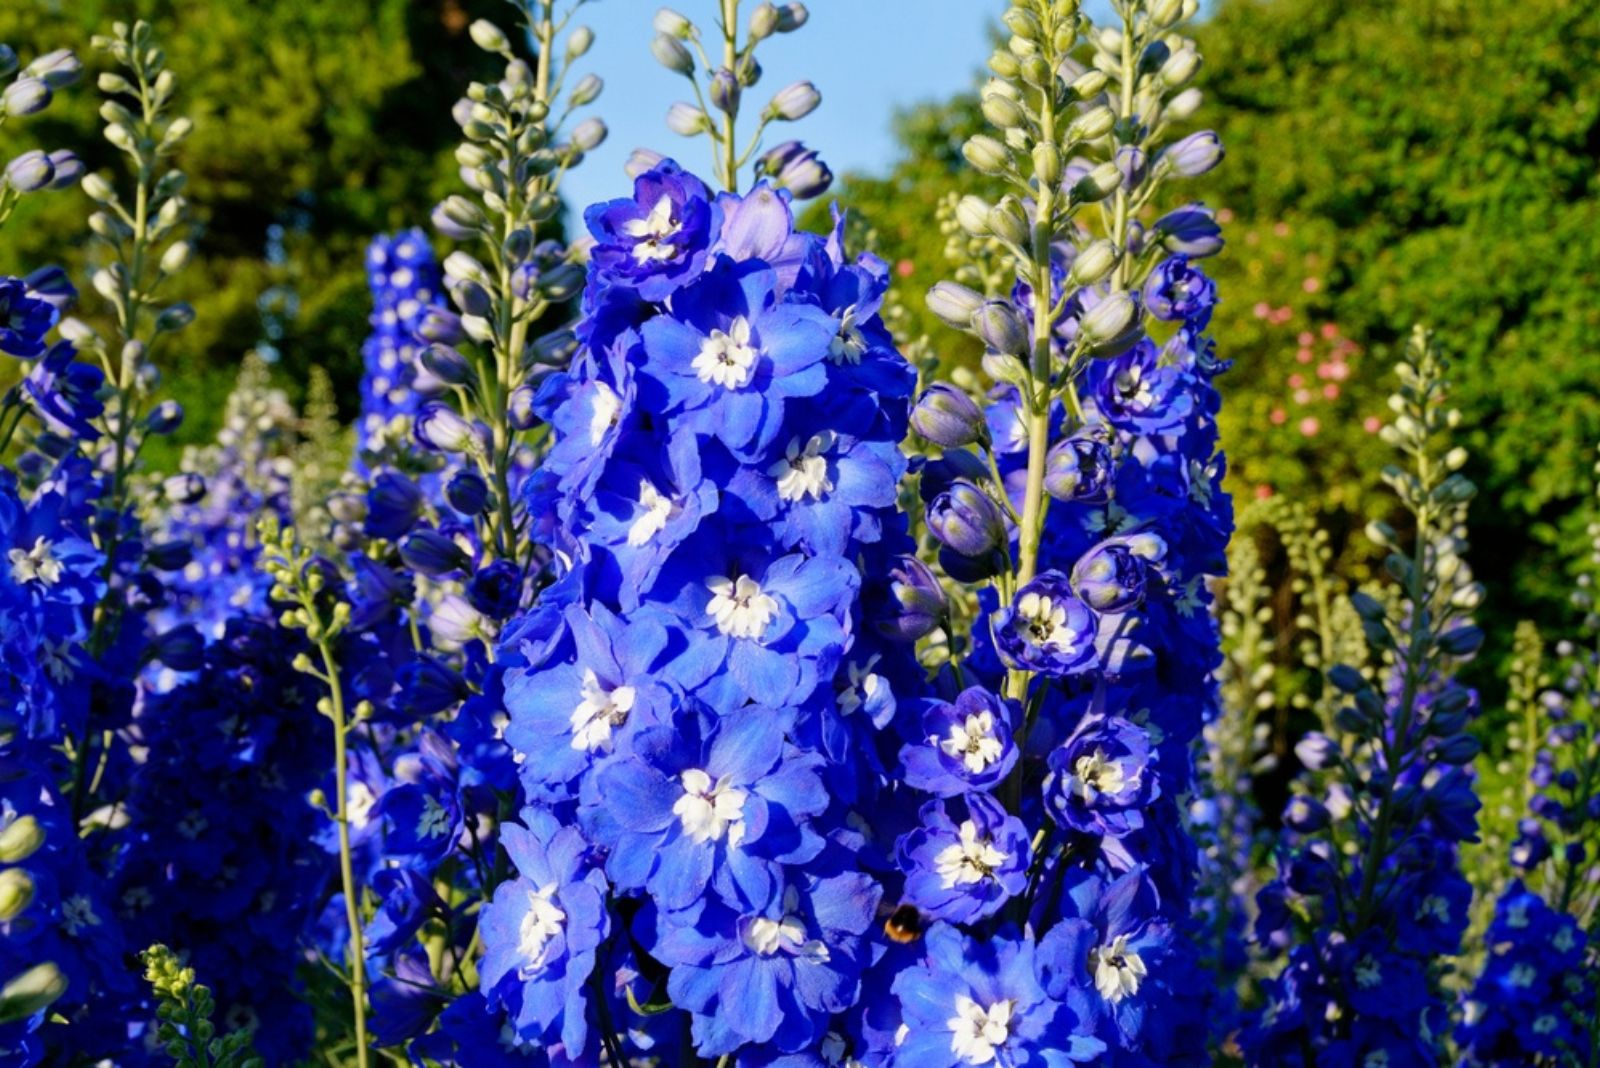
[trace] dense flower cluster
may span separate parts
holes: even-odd
[[[425,399],[445,386],[420,363],[420,327],[442,299],[441,277],[428,240],[423,231],[414,229],[373,239],[366,258],[369,287],[373,295],[372,332],[362,348],[361,414],[357,421],[358,451],[370,451],[388,435],[398,434],[403,441],[408,428],[395,426],[396,417],[414,417]]]

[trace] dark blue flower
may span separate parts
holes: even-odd
[[[952,812],[952,802],[929,801],[920,812],[922,826],[902,837],[896,846],[901,868],[906,874],[905,899],[933,918],[957,923],[971,923],[996,913],[1009,899],[1025,890],[1031,855],[1026,826],[991,797],[983,794],[966,794]]]
[[[992,626],[996,649],[1008,667],[1038,672],[1053,676],[1062,676],[1085,670],[1094,664],[1096,621],[1094,615],[1073,593],[1070,581],[1062,572],[1051,570],[1041,573],[1019,589],[1011,603],[993,617]]]
[[[597,244],[591,253],[591,269],[603,282],[633,287],[645,301],[660,302],[694,279],[705,268],[711,248],[722,230],[722,210],[703,183],[670,160],[635,178],[633,197],[588,207],[584,219]]]
[[[960,693],[953,703],[928,698],[920,702],[921,739],[905,745],[899,753],[905,769],[905,780],[910,786],[944,797],[992,789],[1007,776],[1020,755],[1012,737],[1013,705],[976,685]]]
[[[59,312],[55,305],[30,292],[27,281],[14,277],[0,277],[0,352],[23,359],[32,359],[42,354],[46,348],[45,337],[58,321]]]
[[[1120,717],[1098,716],[1085,719],[1070,739],[1048,755],[1050,774],[1045,783],[1045,800],[1050,811],[1064,827],[1084,833],[1120,837],[1140,829],[1144,823],[1143,811],[1160,793],[1149,735],[1145,729]]]

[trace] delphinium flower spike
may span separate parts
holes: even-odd
[[[659,64],[684,77],[694,92],[695,103],[675,102],[667,113],[667,125],[673,132],[686,137],[704,136],[711,142],[713,173],[721,188],[736,193],[741,187],[740,173],[754,159],[754,176],[800,200],[822,195],[832,183],[832,174],[818,154],[797,141],[786,141],[756,156],[769,125],[802,120],[821,104],[821,94],[811,81],[797,81],[777,91],[760,113],[754,131],[745,139],[737,127],[747,91],[759,84],[764,72],[756,57],[758,46],[769,38],[799,30],[810,18],[803,3],[762,1],[751,11],[740,40],[740,0],[716,0],[718,41],[708,42],[696,22],[666,6],[655,15],[652,53]],[[635,177],[661,162],[661,154],[638,148],[629,163],[629,173]]]
[[[358,1066],[368,1064],[366,951],[363,942],[362,887],[356,879],[351,840],[350,792],[347,783],[349,738],[353,730],[372,713],[371,703],[363,701],[350,708],[337,654],[337,641],[350,623],[352,608],[348,601],[338,598],[329,578],[338,576],[331,566],[300,545],[293,529],[281,529],[274,517],[264,517],[258,536],[263,548],[261,566],[273,582],[269,599],[284,606],[279,625],[301,631],[316,652],[316,659],[305,653],[296,654],[293,669],[320,682],[328,691],[317,703],[317,710],[332,722],[334,746],[335,801],[330,811],[325,798],[314,798],[312,803],[325,810],[337,829],[341,885],[350,941],[348,967]]]
[[[1383,476],[1415,523],[1409,550],[1390,524],[1375,519],[1367,533],[1388,552],[1385,566],[1398,588],[1389,603],[1362,592],[1352,597],[1375,662],[1331,667],[1327,680],[1347,697],[1327,732],[1310,732],[1295,749],[1309,779],[1285,809],[1277,879],[1258,894],[1257,939],[1269,954],[1286,957],[1285,967],[1266,987],[1267,1006],[1244,1032],[1242,1043],[1251,1063],[1270,1064],[1288,1056],[1388,1057],[1390,1063],[1434,1063],[1447,1019],[1436,961],[1457,954],[1468,919],[1470,887],[1459,871],[1458,844],[1475,836],[1477,800],[1467,771],[1480,746],[1467,730],[1477,697],[1454,676],[1483,640],[1471,617],[1484,593],[1465,564],[1464,515],[1475,488],[1459,471],[1468,456],[1448,439],[1459,417],[1447,404],[1446,364],[1425,332],[1416,330],[1398,371],[1402,386],[1390,403],[1397,416],[1382,436],[1407,458],[1407,467],[1390,466]]]
[[[908,783],[936,792],[995,793],[1032,848],[1028,878],[1002,915],[1025,921],[1043,959],[1056,961],[1051,994],[1082,996],[1091,1007],[1086,1035],[1133,1058],[1194,1058],[1205,1048],[1192,945],[1183,935],[1193,881],[1194,845],[1182,829],[1178,801],[1191,789],[1191,748],[1217,704],[1212,672],[1221,659],[1204,580],[1221,572],[1232,507],[1220,486],[1213,376],[1221,370],[1205,332],[1218,294],[1195,261],[1221,247],[1215,225],[1198,205],[1149,219],[1162,191],[1220,159],[1213,135],[1176,136],[1199,96],[1185,87],[1199,57],[1180,29],[1197,5],[1166,0],[1115,4],[1121,27],[1095,29],[1071,1],[1014,3],[1003,17],[1010,36],[989,62],[995,76],[981,89],[981,111],[994,132],[972,136],[963,147],[967,163],[1007,190],[998,200],[963,197],[953,217],[984,261],[964,275],[986,289],[942,281],[927,293],[930,310],[984,345],[983,370],[993,385],[982,398],[962,394],[954,380],[931,385],[917,404],[912,423],[939,458],[922,466],[920,486],[941,569],[982,606],[962,672],[992,695],[997,710],[952,729],[934,721],[901,753]],[[930,777],[925,746],[941,740],[972,763]],[[1170,246],[1171,218],[1193,216],[1201,240]],[[1074,59],[1085,39],[1093,48],[1092,67]],[[1190,151],[1197,139],[1213,147],[1203,160]]]

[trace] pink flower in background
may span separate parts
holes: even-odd
[[[1380,418],[1376,416],[1368,416],[1363,422],[1363,429],[1369,433],[1376,433],[1382,428],[1382,422]]]
[[[1302,283],[1303,290],[1308,294],[1317,292],[1321,287],[1320,281],[1315,275],[1304,279]]]
[[[1316,417],[1308,416],[1301,420],[1299,424],[1299,430],[1301,434],[1307,437],[1313,437],[1320,431],[1320,422]]]
[[[1275,425],[1281,425],[1285,423],[1287,419],[1287,413],[1283,408],[1278,408],[1272,410],[1269,416],[1270,421]]]

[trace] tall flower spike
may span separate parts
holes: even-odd
[[[1459,953],[1471,891],[1459,868],[1458,844],[1475,837],[1478,804],[1466,766],[1479,747],[1467,730],[1477,697],[1454,676],[1483,640],[1470,617],[1484,595],[1464,563],[1466,507],[1475,489],[1459,472],[1468,456],[1447,438],[1458,417],[1447,405],[1446,364],[1423,329],[1416,329],[1398,370],[1401,388],[1390,401],[1397,419],[1383,430],[1383,439],[1407,457],[1409,470],[1390,467],[1385,477],[1416,524],[1409,549],[1389,524],[1374,520],[1367,533],[1389,553],[1385,566],[1399,588],[1391,606],[1362,592],[1354,597],[1375,662],[1331,667],[1326,677],[1346,698],[1327,734],[1313,733],[1301,741],[1296,752],[1310,773],[1306,796],[1288,806],[1277,879],[1260,891],[1256,935],[1265,946],[1287,950],[1287,966],[1267,987],[1268,1007],[1245,1032],[1245,1049],[1259,1063],[1288,1050],[1348,1050],[1358,1057],[1384,1056],[1396,1062],[1436,1060],[1447,1009],[1436,981],[1424,981],[1432,961]],[[1348,813],[1344,819],[1328,819],[1329,808]]]
[[[655,37],[649,49],[659,64],[686,79],[694,93],[695,103],[679,101],[670,107],[666,122],[671,131],[685,137],[705,136],[711,142],[713,173],[719,186],[732,193],[741,187],[740,173],[754,159],[755,178],[800,200],[821,196],[830,186],[834,175],[816,153],[797,141],[787,141],[756,157],[764,133],[771,124],[801,120],[821,104],[821,93],[810,81],[798,81],[778,91],[761,111],[754,132],[742,139],[737,123],[747,92],[759,84],[764,72],[755,55],[762,41],[798,30],[808,20],[808,10],[798,1],[779,4],[763,0],[749,13],[742,42],[740,38],[740,0],[718,0],[718,41],[706,42],[699,27],[685,15],[664,7],[655,15]],[[661,163],[661,154],[637,149],[628,167],[634,178]]]
[[[1010,38],[992,57],[979,108],[991,129],[964,145],[965,160],[1007,191],[997,201],[962,197],[947,216],[964,236],[950,251],[975,259],[927,294],[930,310],[983,345],[985,432],[964,431],[946,414],[962,410],[956,383],[935,383],[919,404],[918,431],[944,454],[921,470],[921,491],[944,571],[980,606],[963,672],[1017,711],[1005,730],[1014,761],[997,784],[973,775],[959,788],[992,792],[1032,838],[1031,878],[1002,915],[1031,921],[1046,968],[1049,994],[1096,1007],[1078,1022],[1083,1037],[1134,1059],[1201,1056],[1204,995],[1193,983],[1193,949],[1178,936],[1188,919],[1194,853],[1175,804],[1191,788],[1191,746],[1217,705],[1211,675],[1221,656],[1205,582],[1222,571],[1232,508],[1221,490],[1213,377],[1221,369],[1204,334],[1217,293],[1199,268],[1145,238],[1139,220],[1170,182],[1199,171],[1208,136],[1178,143],[1162,109],[1187,76],[1166,57],[1193,52],[1179,31],[1196,4],[1123,0],[1115,5],[1120,27],[1090,27],[1073,1],[1014,3],[1003,16]],[[907,782],[937,794],[953,790],[957,776],[933,776],[920,738],[902,750]],[[1095,50],[1092,68],[1073,58],[1085,40]]]

